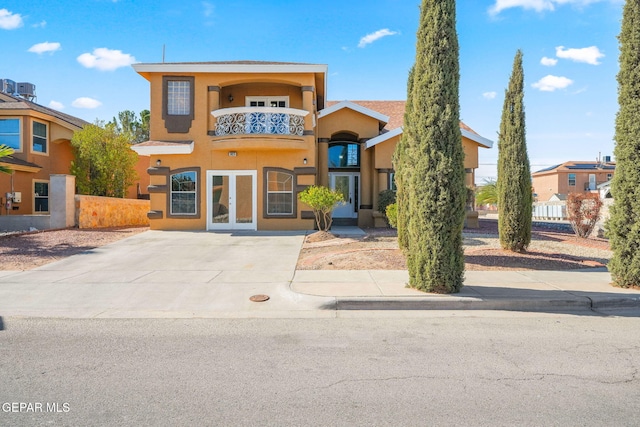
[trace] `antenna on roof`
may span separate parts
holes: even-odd
[[[162,53],[162,63],[166,62],[165,61],[165,44],[163,44]]]

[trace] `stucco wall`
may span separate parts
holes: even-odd
[[[76,223],[79,228],[99,228],[125,226],[140,226],[149,225],[149,220],[146,216],[150,209],[150,202],[146,200],[123,199],[93,196],[75,195],[76,215]]]

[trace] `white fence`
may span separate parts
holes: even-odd
[[[536,202],[533,206],[533,219],[556,220],[567,220],[567,211],[565,202]]]

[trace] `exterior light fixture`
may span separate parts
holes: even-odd
[[[229,102],[233,102],[234,98],[232,94],[231,93],[228,97]]]
[[[303,164],[305,164],[306,165],[308,161],[307,162],[307,158],[304,158],[303,160]]]
[[[156,166],[159,167],[160,167],[162,162],[161,161],[159,158],[156,162]]]

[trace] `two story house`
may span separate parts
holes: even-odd
[[[14,154],[0,159],[0,164],[13,170],[13,174],[0,174],[0,198],[2,202],[0,214],[49,214],[49,184],[50,174],[68,174],[73,157],[73,153],[70,142],[74,132],[81,129],[87,123],[83,120],[37,104],[27,99],[6,93],[0,92],[0,144],[9,146],[14,150]],[[7,198],[7,193],[12,197]]]
[[[333,217],[338,223],[371,226],[379,191],[394,187],[392,157],[395,147],[401,136],[404,101],[352,101],[330,102],[326,100],[327,66],[317,64],[236,61],[232,62],[134,64],[134,69],[150,82],[150,140],[132,147],[138,154],[150,156],[150,220],[152,229],[201,230],[293,230],[314,228],[313,215],[309,208],[298,201],[297,194],[309,185],[323,185],[342,192],[345,202],[334,210]],[[462,141],[466,155],[465,164],[468,185],[473,185],[473,174],[478,165],[478,147],[490,148],[492,143],[461,123]]]
[[[537,171],[532,174],[532,185],[538,201],[548,201],[552,198],[561,199],[565,199],[569,193],[582,192],[589,192],[596,191],[600,185],[611,180],[615,172],[615,163],[611,161],[610,157],[606,156],[602,161],[591,162],[581,161],[569,161]]]

